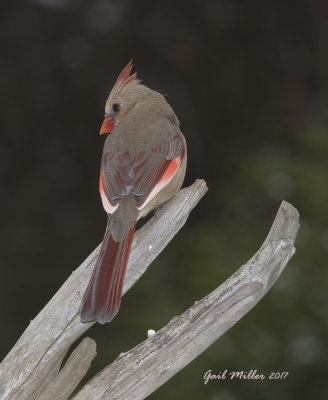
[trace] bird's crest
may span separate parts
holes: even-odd
[[[141,81],[136,78],[137,74],[135,73],[131,75],[131,71],[133,66],[132,63],[132,59],[121,72],[118,77],[111,91],[108,99],[106,103],[106,107],[111,107],[114,102],[118,101],[118,97],[119,97],[122,91],[128,84],[132,87],[138,85]]]
[[[135,73],[131,75],[132,67],[133,67],[132,60],[125,66],[125,67],[121,72],[117,79],[115,83],[115,85],[119,84],[120,86],[124,86],[128,83],[136,79],[136,73]]]

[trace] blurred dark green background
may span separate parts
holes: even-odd
[[[1,6],[0,108],[1,116],[0,156],[1,194],[0,255],[1,359],[7,354],[25,328],[71,273],[102,239],[106,219],[98,193],[98,173],[104,138],[98,135],[104,112],[104,102],[120,70],[132,57],[140,78],[150,87],[166,93],[181,122],[182,130],[188,140],[189,162],[185,185],[191,184],[196,178],[205,178],[210,189],[181,231],[142,278],[123,299],[120,313],[111,324],[93,327],[88,333],[98,343],[98,355],[92,366],[89,378],[119,355],[145,339],[148,328],[159,329],[227,278],[256,251],[265,237],[281,201],[286,199],[300,209],[301,227],[297,241],[297,252],[275,286],[259,304],[221,339],[149,398],[155,400],[172,398],[219,400],[260,399],[326,399],[328,395],[327,327],[328,321],[328,211],[328,2],[324,0],[293,1],[255,0],[246,2],[233,0],[173,1],[128,0],[104,1],[31,0],[3,2]],[[227,370],[290,371],[285,381],[213,381],[204,386],[203,376],[210,368],[215,374]]]

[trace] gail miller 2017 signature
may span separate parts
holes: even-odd
[[[285,379],[289,374],[289,372],[271,372],[267,375],[262,373],[258,373],[256,369],[248,371],[230,371],[230,373],[227,369],[217,374],[212,374],[212,371],[210,370],[207,371],[204,376],[204,384],[207,384],[211,380],[223,380],[227,379],[234,380],[232,379],[249,380],[262,380],[267,378],[273,380],[281,379]]]

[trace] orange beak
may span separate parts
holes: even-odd
[[[114,126],[114,121],[112,117],[108,116],[106,116],[101,127],[100,131],[100,135],[104,134],[109,133],[113,130]]]

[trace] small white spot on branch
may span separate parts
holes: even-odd
[[[156,332],[154,331],[156,330],[150,329],[149,329],[147,333],[148,338],[150,338],[154,336]]]

